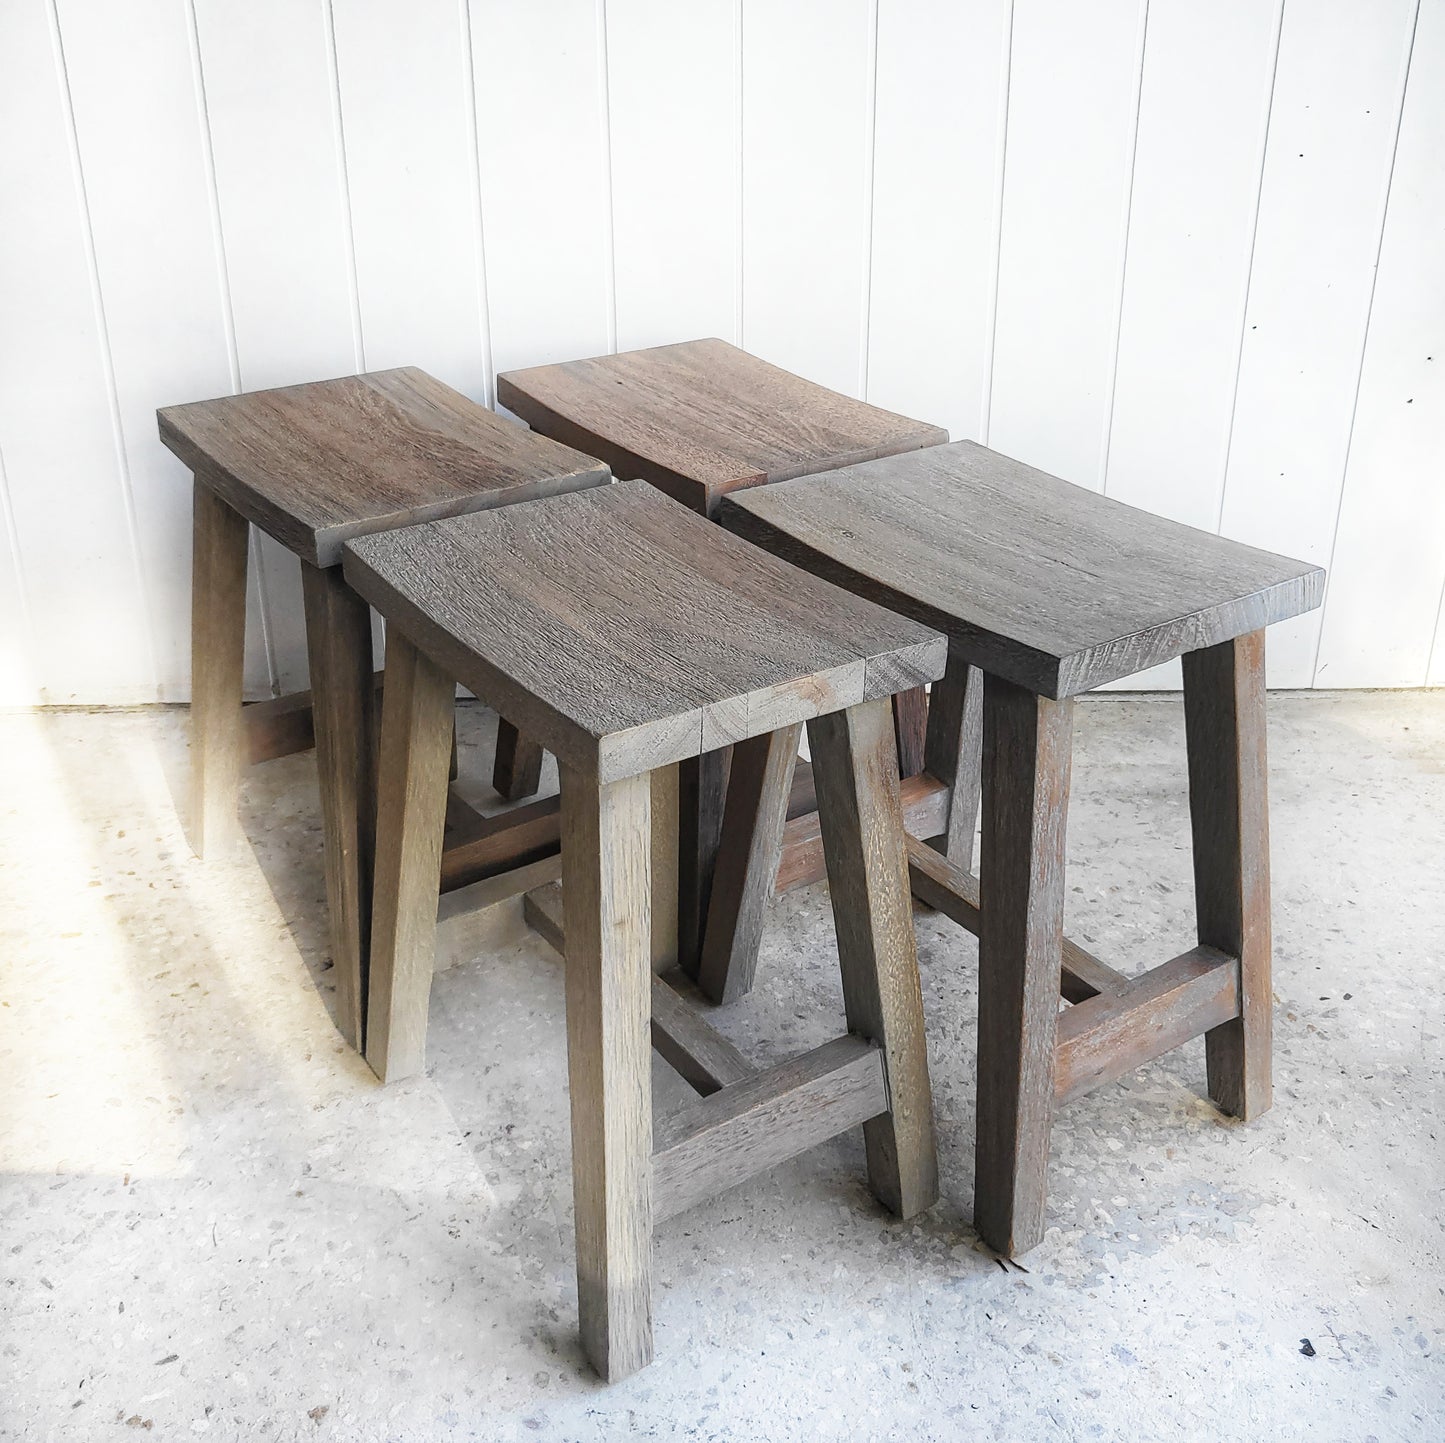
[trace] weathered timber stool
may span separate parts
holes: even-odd
[[[320,773],[338,1025],[348,1042],[361,1047],[374,809],[374,689],[370,611],[343,581],[341,543],[356,535],[603,484],[610,479],[605,465],[491,413],[418,369],[406,368],[179,405],[157,411],[161,439],[195,474],[192,639],[192,841],[201,856],[234,835],[240,765],[249,746],[251,761],[306,748],[314,731]],[[242,707],[248,521],[301,558],[311,694]],[[492,853],[507,852],[505,829],[546,823],[545,818],[464,819],[464,849],[449,879],[459,885],[486,874]]]
[[[619,477],[644,479],[702,515],[715,516],[720,497],[733,491],[947,442],[947,430],[883,410],[817,385],[714,338],[504,373],[498,377],[498,400],[540,432],[602,458]],[[725,750],[690,761],[680,774],[679,958],[709,996],[722,1001],[718,980],[732,967],[723,940],[736,944],[743,957],[756,955],[757,929],[738,928],[734,908],[715,922],[710,920],[711,892],[729,773]],[[786,820],[797,823],[786,847],[786,881],[795,885],[822,876],[822,859],[808,769],[800,765]],[[899,694],[893,703],[902,778],[921,772],[926,698],[922,688]],[[749,777],[744,776],[727,806],[747,809]],[[501,744],[526,756],[527,746],[506,729]],[[528,780],[541,759],[532,751],[518,773]]]
[[[723,524],[806,569],[947,633],[950,642],[947,676],[933,688],[927,760],[950,790],[951,806],[941,851],[908,839],[914,893],[979,936],[979,1040],[975,1217],[981,1237],[1004,1255],[1022,1253],[1042,1238],[1051,1113],[1061,1104],[1203,1033],[1211,1098],[1226,1112],[1250,1119],[1269,1108],[1271,1013],[1263,627],[1319,605],[1323,571],[1150,515],[1059,480],[968,442],[740,494],[723,501]],[[1123,976],[1062,937],[1073,696],[1182,654],[1199,946],[1135,979]],[[982,669],[982,883],[968,871],[977,800],[977,668]],[[1059,1016],[1059,992],[1073,1005]]]
[[[432,967],[452,679],[459,678],[560,759],[566,995],[580,1322],[585,1349],[601,1375],[617,1379],[649,1361],[651,1224],[861,1122],[873,1192],[904,1218],[934,1202],[937,1168],[889,698],[942,673],[947,645],[940,635],[790,568],[636,481],[362,538],[346,545],[346,578],[388,621],[367,1061],[387,1080],[421,1068]],[[669,909],[653,909],[651,809],[656,777],[707,750],[734,743],[743,758],[797,745],[802,723],[810,728],[849,1033],[800,1058],[761,1072],[684,1005],[669,981],[653,976],[654,928]],[[654,1043],[702,1096],[673,1117],[651,1121],[649,1025]]]

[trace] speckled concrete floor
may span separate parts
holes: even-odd
[[[560,964],[507,905],[444,920],[427,1077],[383,1091],[330,1026],[315,785],[309,757],[290,758],[248,774],[243,817],[251,845],[229,862],[201,866],[187,851],[173,804],[186,762],[183,713],[9,715],[0,721],[0,1427],[5,1438],[446,1439],[1045,1439],[1438,1440],[1445,1437],[1441,1110],[1445,1052],[1445,694],[1280,695],[1271,700],[1278,1022],[1275,1111],[1249,1128],[1223,1122],[1201,1098],[1201,1043],[1068,1108],[1054,1131],[1050,1233],[1018,1272],[979,1252],[970,1228],[974,944],[936,914],[918,917],[946,1196],[922,1222],[896,1224],[867,1195],[856,1137],[843,1138],[662,1227],[655,1252],[657,1363],[626,1383],[605,1389],[584,1368],[575,1339]],[[1178,702],[1104,697],[1081,707],[1071,839],[1071,929],[1131,971],[1189,945],[1189,854]],[[775,906],[755,995],[721,1015],[724,1030],[769,1061],[838,1031],[840,1010],[826,892],[818,885]],[[484,775],[490,718],[467,714],[462,765]],[[670,1097],[682,1084],[659,1063],[656,1090]]]

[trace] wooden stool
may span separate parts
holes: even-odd
[[[541,432],[607,461],[617,476],[643,478],[700,514],[714,517],[721,497],[736,490],[947,442],[946,430],[885,411],[815,384],[712,338],[507,373],[498,376],[498,400]],[[718,962],[724,937],[755,948],[755,934],[740,933],[728,922],[710,923],[709,909],[728,779],[729,754],[724,750],[690,761],[681,770],[680,957],[710,997],[724,1000],[712,981],[722,970]],[[823,876],[809,771],[802,766],[787,819],[797,822],[786,877],[794,885]],[[918,688],[894,698],[895,725],[903,779],[922,771],[926,694]],[[526,756],[526,743],[515,743],[509,731],[506,744]],[[747,806],[746,786],[731,806]],[[533,752],[527,765],[540,766],[540,753]]]
[[[422,1067],[432,966],[452,680],[457,677],[559,757],[562,786],[566,993],[580,1320],[585,1349],[602,1376],[618,1379],[651,1359],[650,1238],[653,1223],[861,1122],[872,1190],[887,1207],[907,1218],[936,1199],[936,1159],[889,699],[942,673],[947,644],[937,634],[789,568],[634,481],[560,498],[366,537],[346,545],[346,580],[388,620],[367,1061],[386,1080]],[[804,721],[811,730],[849,1033],[785,1065],[758,1072],[653,974],[653,959],[671,948],[653,936],[670,909],[654,907],[652,797],[678,764],[729,743],[746,759],[796,748]],[[649,1028],[654,1042],[702,1096],[676,1116],[651,1123]]]
[[[947,633],[950,643],[947,675],[934,689],[927,742],[928,764],[951,791],[947,826],[935,849],[909,837],[910,869],[914,893],[979,936],[979,1050],[975,1216],[980,1236],[1002,1254],[1022,1253],[1043,1235],[1046,1167],[1052,1109],[1203,1033],[1211,1098],[1226,1112],[1250,1119],[1269,1108],[1271,1013],[1263,627],[1319,605],[1324,572],[1121,505],[967,442],[735,495],[722,505],[723,524],[804,568]],[[1135,979],[1123,976],[1062,937],[1073,696],[1183,654],[1199,946]],[[977,720],[982,690],[982,890],[968,869],[979,782]],[[1059,1016],[1059,991],[1073,1005]]]
[[[161,439],[194,473],[192,665],[192,841],[201,856],[234,836],[241,757],[256,761],[316,745],[320,775],[338,1026],[349,1042],[361,1047],[374,804],[374,689],[370,611],[345,583],[339,563],[344,540],[369,532],[599,485],[610,479],[602,464],[502,419],[413,367],[169,407],[157,412]],[[311,693],[243,708],[242,701],[248,521],[301,558]],[[473,817],[462,840],[472,848],[452,878],[472,881],[479,834],[497,852],[502,826]]]

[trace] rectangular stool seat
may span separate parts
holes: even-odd
[[[626,777],[938,678],[946,665],[946,641],[935,632],[803,573],[713,526],[638,480],[356,539],[345,550],[346,581],[451,674],[573,767],[595,772],[603,782]]]
[[[705,339],[505,373],[498,377],[498,400],[536,428],[605,459],[619,476],[643,478],[702,514],[712,514],[721,495],[731,491],[947,442],[947,431],[858,401],[780,369],[718,339]]]
[[[969,663],[1050,699],[1065,698],[1315,608],[1323,595],[1323,570],[1138,510],[968,442],[959,442],[757,489],[724,500],[718,517],[726,527],[830,580],[947,633]]]
[[[338,564],[345,539],[383,529],[558,494],[609,480],[607,468],[593,458],[504,419],[418,369],[408,367],[173,406],[157,412],[161,440],[229,505],[305,561],[324,568]]]

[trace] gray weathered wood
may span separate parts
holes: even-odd
[[[1065,1010],[1058,1018],[1053,1102],[1059,1106],[1127,1073],[1239,1013],[1239,969],[1237,960],[1213,949],[1200,946],[1135,978],[1121,994],[1099,994]]]
[[[532,739],[522,734],[510,722],[498,717],[492,781],[494,789],[507,801],[516,801],[535,795],[539,788],[545,749]]]
[[[1264,636],[1262,630],[1184,657],[1184,689],[1199,942],[1240,959],[1240,1016],[1211,1030],[1205,1038],[1210,1097],[1225,1111],[1248,1121],[1271,1106],[1272,993],[1264,662]]]
[[[705,1096],[750,1077],[758,1071],[740,1051],[699,1015],[698,1006],[706,1007],[706,1000],[682,970],[675,968],[654,977],[651,992],[651,1040],[653,1048],[700,1094]],[[524,919],[560,955],[566,955],[562,889],[560,879],[529,891],[523,898]]]
[[[161,440],[237,510],[307,562],[324,567],[339,563],[343,540],[365,533],[605,484],[609,474],[601,463],[498,416],[416,368],[410,367],[172,406],[157,412]]]
[[[441,860],[441,891],[450,892],[555,855],[561,846],[560,800],[555,795],[482,819],[446,847]]]
[[[861,1123],[866,1128],[890,1107],[881,1051],[876,1043],[849,1035],[680,1108],[658,1123],[653,1140],[654,1214],[660,1221]]]
[[[321,808],[337,1025],[343,1037],[356,1049],[363,1047],[371,909],[377,766],[371,619],[370,608],[347,587],[339,568],[320,569],[301,563],[308,655],[315,699],[313,718]]]
[[[732,747],[707,752],[679,763],[678,871],[678,963],[694,978],[699,969],[716,864],[721,840]]]
[[[504,373],[498,377],[498,401],[541,432],[606,460],[620,477],[642,477],[698,512],[710,515],[720,496],[728,491],[948,441],[946,430],[891,413],[814,384],[714,338]]]
[[[974,833],[979,811],[981,777],[983,673],[951,648],[946,674],[932,686],[923,767],[950,787],[947,827],[939,834],[924,839],[966,872],[973,868]]]
[[[1025,1252],[1041,1239],[1044,1227],[1045,1183],[1054,1097],[1055,1044],[1063,933],[1065,832],[1069,788],[1073,702],[1045,699],[990,674],[985,681],[981,882],[985,901],[980,914],[977,1112],[974,1215],[980,1238],[1005,1257]]]
[[[881,1045],[891,1108],[864,1125],[870,1185],[876,1197],[898,1215],[907,1218],[932,1205],[938,1194],[937,1162],[921,994],[908,883],[895,741],[889,702],[874,700],[809,722],[809,736],[849,1029]]]
[[[678,889],[680,825],[680,764],[656,768],[651,774],[651,851],[652,887],[651,966],[655,974],[676,968],[679,961]]]
[[[600,1376],[612,1382],[642,1368],[652,1357],[650,1282],[652,1211],[649,1010],[653,975],[650,966],[650,780],[644,773],[605,784],[565,766],[561,772],[566,998],[579,1316],[583,1347]]]
[[[367,991],[366,1061],[385,1083],[423,1070],[429,997],[434,961],[438,886],[447,795],[447,773],[453,722],[454,688],[452,680],[413,645],[398,626],[387,631],[386,684],[381,727],[370,967]]]
[[[931,680],[943,670],[947,648],[938,634],[793,571],[781,562],[727,535],[638,481],[553,498],[545,505],[513,506],[357,539],[346,546],[346,579],[389,619],[410,631],[437,661],[570,766],[595,772],[603,782],[668,764],[878,695]]]
[[[899,761],[900,778],[906,778],[915,775],[923,769],[925,753],[929,696],[926,688],[911,688],[895,694],[892,700],[895,737]]]
[[[246,734],[246,760],[253,765],[310,750],[315,746],[312,691],[306,690],[248,703],[243,706],[243,718]],[[373,686],[379,699],[384,673],[376,670],[373,674]]]
[[[980,900],[978,878],[959,868],[915,837],[907,838],[910,884],[914,895],[975,935],[980,933]],[[1065,937],[1061,949],[1061,995],[1071,1002],[1082,1001],[1100,994],[1119,995],[1129,987],[1130,979]]]
[[[822,879],[826,876],[821,826],[815,809],[792,816],[785,826],[775,889],[779,894]],[[905,829],[910,835],[933,835],[946,824],[949,797],[947,786],[926,772],[900,782],[900,791]]]
[[[239,830],[236,813],[244,740],[242,707],[248,526],[244,519],[198,479],[194,485],[193,541],[191,755],[191,845],[198,856],[214,856],[236,840]]]
[[[697,977],[699,989],[714,1002],[729,1002],[746,994],[753,985],[765,914],[777,872],[802,727],[796,723],[761,737],[750,739],[734,747],[723,829]]]
[[[724,497],[717,513],[725,526],[811,571],[946,632],[964,660],[1050,698],[1068,696],[1316,607],[1322,598],[1323,572],[1316,566],[1275,555],[1138,510],[1040,472],[972,443],[963,441]]]

